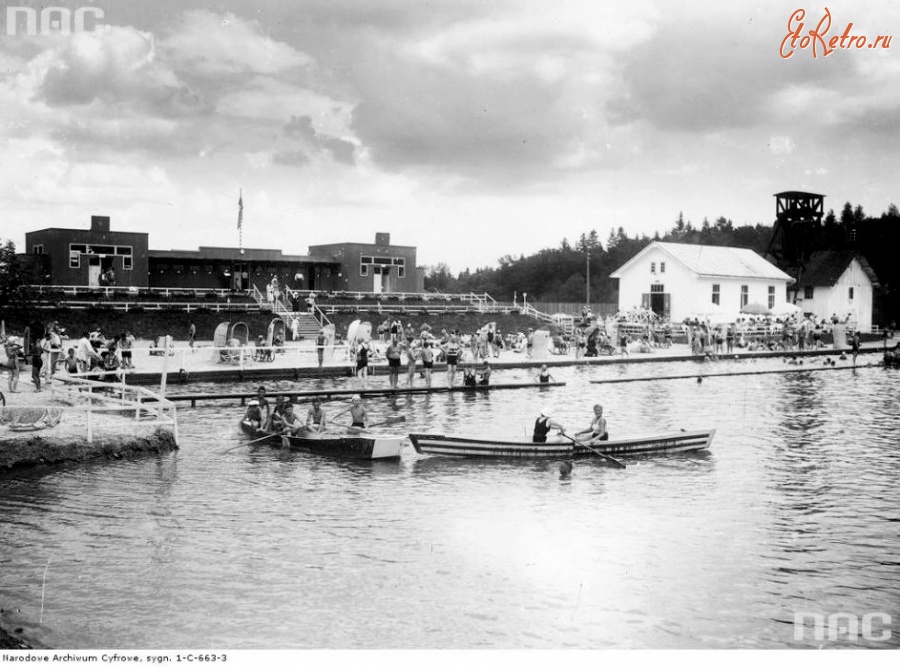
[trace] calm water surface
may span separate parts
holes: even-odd
[[[419,456],[408,446],[400,463],[345,463],[262,447],[240,447],[237,405],[180,409],[182,448],[173,455],[0,476],[0,600],[10,620],[46,646],[74,648],[649,648],[844,646],[897,647],[900,639],[900,594],[898,588],[900,373],[877,368],[604,385],[589,384],[590,379],[695,373],[701,366],[681,363],[553,370],[566,388],[496,392],[488,396],[437,395],[369,401],[374,420],[399,411],[408,416],[407,430],[443,430],[456,434],[520,435],[545,403],[552,403],[566,426],[585,428],[594,402],[604,403],[613,437],[712,427],[718,431],[709,453],[630,460],[625,471],[579,460],[570,479],[561,479],[555,462],[478,462]],[[886,641],[794,639],[793,613],[892,613],[894,628]],[[525,371],[495,373],[498,382],[528,378]],[[710,371],[741,367],[721,363],[704,367]],[[327,404],[332,414],[346,404]]]

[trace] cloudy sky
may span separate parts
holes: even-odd
[[[876,214],[900,200],[900,41],[890,47],[837,49],[828,56],[797,47],[789,59],[780,54],[793,10],[806,9],[804,35],[830,11],[829,38],[845,31],[868,39],[900,33],[900,3],[889,0],[802,2],[643,0],[216,0],[96,0],[90,4],[54,0],[59,7],[102,9],[102,27],[88,14],[84,33],[28,35],[24,19],[12,30],[3,0],[0,37],[0,237],[23,244],[25,231],[52,226],[86,228],[91,214],[112,215],[114,230],[149,231],[152,249],[191,249],[201,245],[237,245],[237,199],[243,188],[245,245],[306,254],[309,244],[374,240],[375,231],[391,232],[393,243],[418,246],[420,264],[448,263],[454,271],[490,265],[503,255],[533,252],[595,228],[604,240],[613,227],[649,234],[669,228],[680,211],[695,223],[725,215],[738,224],[773,221],[775,192],[798,189],[826,194],[827,209],[851,201]],[[41,6],[26,0],[12,0],[17,7]]]

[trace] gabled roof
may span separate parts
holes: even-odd
[[[878,279],[871,267],[864,257],[856,251],[850,250],[829,250],[813,253],[797,282],[801,286],[834,286],[850,265],[854,258],[859,262],[863,271],[870,280],[874,287],[878,287]]]
[[[650,251],[656,249],[663,250],[692,272],[700,276],[708,276],[781,280],[790,281],[792,278],[752,250],[743,248],[662,242],[654,241],[628,262],[611,274],[612,278],[620,278],[622,272]]]

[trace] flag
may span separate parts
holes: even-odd
[[[237,228],[240,230],[242,226],[243,209],[242,194],[242,190],[239,197],[239,210],[237,222]]]

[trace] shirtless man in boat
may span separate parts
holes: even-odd
[[[285,435],[296,436],[305,426],[294,411],[293,404],[288,403],[285,406],[281,419],[283,426],[282,433]]]
[[[345,413],[350,412],[352,419],[351,427],[362,429],[365,429],[367,422],[367,412],[364,406],[363,407],[361,396],[357,394],[351,398],[351,405],[346,409],[334,415],[335,419]]]
[[[321,408],[321,399],[315,398],[312,402],[312,406],[307,413],[306,424],[306,429],[311,432],[318,433],[324,432],[326,428],[327,420],[324,412]]]

